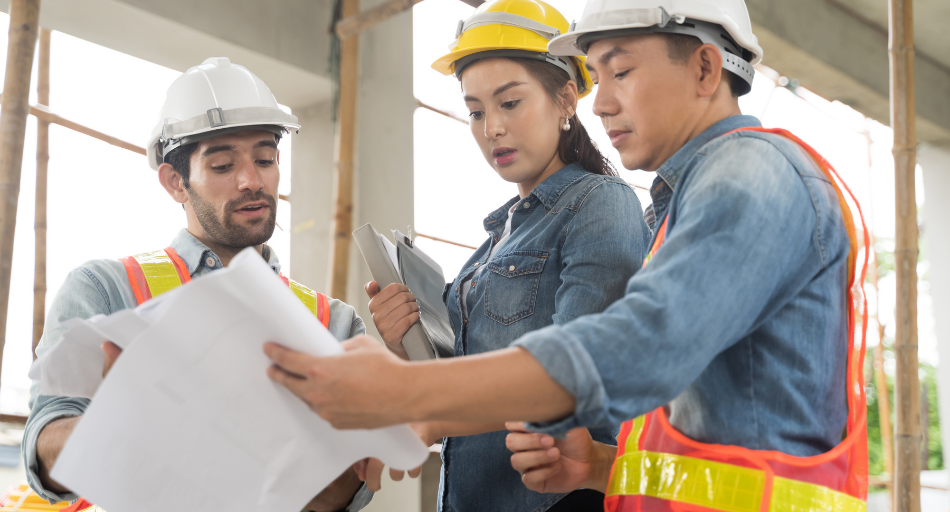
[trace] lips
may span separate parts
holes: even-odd
[[[255,217],[264,213],[270,207],[266,201],[255,202],[246,204],[239,208],[234,210],[235,213],[246,216]]]
[[[493,149],[492,155],[497,165],[503,166],[512,163],[519,152],[515,148],[501,147]]]
[[[615,147],[619,146],[629,135],[632,132],[621,130],[609,130],[607,133],[610,138],[612,145]]]

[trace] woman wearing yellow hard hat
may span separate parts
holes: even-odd
[[[501,349],[525,333],[601,311],[624,294],[626,280],[641,267],[650,237],[637,196],[599,151],[576,115],[577,102],[594,87],[581,57],[554,57],[547,52],[548,40],[569,30],[568,21],[556,10],[541,0],[497,0],[482,5],[471,17],[460,23],[452,51],[432,64],[437,71],[458,77],[470,115],[471,131],[486,160],[501,177],[517,186],[518,195],[487,217],[484,224],[489,236],[443,294],[454,331],[457,355],[471,355]],[[415,427],[427,443],[443,442],[443,466],[439,506],[443,512],[540,512],[602,509],[603,495],[594,491],[576,491],[570,494],[543,494],[527,490],[511,466],[504,425],[426,423]],[[400,339],[418,318],[418,307],[405,285],[392,285],[377,293],[375,282],[367,285],[374,321],[383,339],[394,352],[405,355]],[[597,441],[613,444],[616,432],[613,425],[590,430]]]

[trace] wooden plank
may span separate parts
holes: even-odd
[[[0,99],[0,368],[2,368],[2,355],[5,342],[18,198],[20,190],[21,172],[27,117],[29,110],[29,101],[31,74],[39,28],[38,24],[40,0],[11,0],[10,5],[10,19],[4,83],[4,93]]]
[[[136,145],[98,131],[62,117],[50,111],[46,106],[40,105],[30,107],[29,113],[37,117],[37,119],[53,124],[59,125],[77,132],[97,139],[107,143],[139,154],[145,156],[146,152],[145,148]]]
[[[353,168],[354,164],[357,98],[359,91],[359,37],[352,37],[340,41],[340,71],[338,121],[336,140],[334,179],[334,209],[329,276],[329,290],[332,297],[345,301],[349,267],[350,244],[353,227]],[[359,0],[342,0],[342,18],[346,19],[359,13]]]
[[[468,118],[463,118],[454,113],[431,106],[427,104],[416,98],[415,102],[418,107],[426,109],[466,125],[466,126],[470,125]]]
[[[478,249],[475,247],[460,243],[451,241],[444,239],[432,236],[419,233],[415,233],[416,236],[447,244],[464,248],[472,250]]]
[[[424,0],[390,0],[380,5],[355,15],[346,17],[336,24],[335,29],[338,36],[341,40],[345,40],[373,27],[385,21],[394,16],[410,9],[415,5]]]
[[[38,118],[37,125],[36,173],[35,219],[34,223],[35,239],[34,289],[32,353],[34,361],[36,357],[36,348],[42,336],[45,322],[45,303],[47,288],[46,274],[47,254],[47,183],[49,155],[49,122]],[[37,85],[38,103],[49,107],[50,76],[50,54],[51,32],[46,29],[41,29],[40,36],[38,63],[38,81]]]
[[[920,451],[921,436],[918,365],[917,306],[917,279],[918,241],[917,208],[915,196],[916,137],[915,124],[913,0],[889,0],[889,40],[891,124],[894,138],[896,235],[894,252],[897,283],[895,352],[896,360],[895,399],[895,453],[894,510],[898,512],[920,512]]]

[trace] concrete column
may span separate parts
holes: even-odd
[[[291,244],[292,278],[318,291],[325,291],[327,284],[327,267],[329,260],[329,234],[332,215],[332,190],[334,137],[335,133],[331,115],[332,107],[331,102],[325,102],[318,105],[293,111],[302,126],[300,133],[293,136],[291,190]]]
[[[920,146],[918,161],[922,168],[925,194],[923,241],[926,242],[930,264],[929,277],[940,363],[938,374],[938,400],[944,455],[945,460],[950,460],[950,399],[950,144],[937,145],[933,144],[924,144]]]

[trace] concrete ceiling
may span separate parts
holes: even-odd
[[[938,61],[943,65],[950,68],[950,37],[947,37],[947,30],[950,23],[950,0],[914,0],[915,33],[918,55],[922,58],[930,58]],[[888,25],[888,0],[829,0],[851,10],[855,15],[862,16],[885,32]]]

